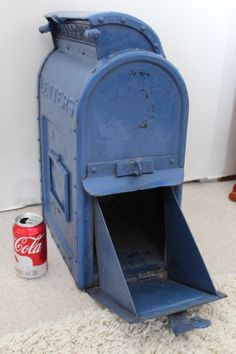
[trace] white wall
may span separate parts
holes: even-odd
[[[80,1],[72,0],[25,0],[17,1],[9,0],[0,2],[1,20],[0,24],[1,36],[1,47],[0,70],[1,76],[0,95],[1,99],[0,160],[0,210],[40,202],[39,171],[38,163],[36,81],[38,69],[43,58],[52,47],[50,35],[40,35],[37,28],[45,22],[43,15],[48,12],[56,10],[109,10],[127,12],[145,21],[155,29],[159,35],[168,58],[180,70],[188,87],[190,99],[190,110],[186,167],[186,180],[206,177],[227,175],[236,173],[236,112],[235,101],[236,67],[236,34],[235,1],[191,0],[147,0],[143,1],[121,0]]]

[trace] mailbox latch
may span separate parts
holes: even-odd
[[[140,176],[143,174],[149,174],[154,172],[155,168],[155,160],[153,159],[134,159],[136,160],[131,160],[127,161],[119,162],[116,163],[116,175],[117,177],[128,176]]]

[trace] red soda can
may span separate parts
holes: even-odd
[[[46,226],[41,216],[29,213],[18,215],[20,216],[16,217],[15,222],[13,226],[14,246],[14,250],[16,265],[16,271],[19,276],[30,279],[39,277],[46,273],[47,269],[47,249],[46,230]]]

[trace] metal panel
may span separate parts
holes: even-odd
[[[216,295],[216,291],[214,287],[205,265],[188,226],[172,190],[170,189],[166,189],[164,194],[165,202],[165,214],[166,236],[166,251],[168,275],[171,279],[201,290],[211,294]]]
[[[123,273],[117,256],[114,247],[110,238],[109,233],[99,205],[95,199],[95,223],[96,245],[97,256],[99,272],[99,284],[100,290],[112,299],[127,310],[136,315],[134,304],[131,296]]]

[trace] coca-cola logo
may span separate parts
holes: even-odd
[[[44,236],[46,234],[42,233],[35,237],[33,236],[27,236],[19,237],[15,242],[15,251],[20,254],[26,254],[31,255],[40,253],[42,249],[42,242],[40,242]]]

